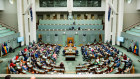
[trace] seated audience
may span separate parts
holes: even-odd
[[[126,60],[127,60],[127,58],[126,54],[124,54],[123,59]]]
[[[121,63],[120,62],[119,60],[118,63],[116,63],[114,67],[119,67]]]
[[[25,65],[24,66],[23,64],[22,69],[26,71],[28,70],[28,67]]]

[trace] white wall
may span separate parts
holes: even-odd
[[[123,27],[124,25],[123,29],[124,28],[136,23],[136,22],[140,21],[140,11],[137,10],[137,0],[132,0],[132,3],[130,4],[127,3],[127,0],[125,0],[124,7],[124,20]],[[140,4],[139,3],[139,5],[140,5]]]
[[[19,28],[16,26],[18,26],[17,15],[17,2],[18,1],[14,0],[14,4],[13,5],[9,3],[9,0],[4,0],[4,6],[6,8],[2,11],[0,11],[0,21],[13,27]]]
[[[4,0],[0,0],[0,10],[4,10]]]
[[[140,10],[140,0],[137,0],[137,10]]]

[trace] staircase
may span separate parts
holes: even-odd
[[[13,31],[5,27],[3,27],[0,23],[0,38],[3,37],[17,33],[15,32],[17,31]]]
[[[137,25],[137,26],[131,29],[126,31],[126,33],[138,36],[140,36],[140,25]]]
[[[140,22],[138,22],[124,29],[123,32],[127,32],[125,33],[129,34],[137,36],[140,36]]]

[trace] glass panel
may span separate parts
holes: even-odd
[[[73,0],[73,6],[76,7],[101,7],[101,0]]]
[[[67,7],[67,0],[40,0],[40,7]]]

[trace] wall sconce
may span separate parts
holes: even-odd
[[[13,38],[13,41],[17,40],[15,39],[17,38]]]
[[[10,40],[8,40],[8,43],[10,43]]]
[[[131,44],[133,41],[134,40],[131,40]]]
[[[67,33],[63,32],[64,35]]]
[[[76,31],[75,35],[79,34],[77,33]]]

